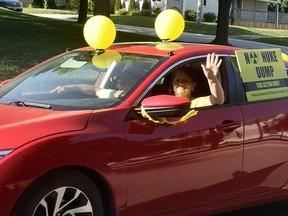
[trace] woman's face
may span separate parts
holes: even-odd
[[[175,95],[175,96],[186,97],[190,100],[191,100],[191,96],[193,91],[196,86],[196,83],[184,72],[180,70],[178,71],[177,71],[173,80],[173,88]]]

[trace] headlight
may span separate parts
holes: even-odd
[[[12,149],[10,150],[0,150],[0,159],[1,159],[13,151]]]

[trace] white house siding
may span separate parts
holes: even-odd
[[[181,12],[182,10],[183,0],[167,0],[166,10],[167,9],[176,8]]]
[[[247,20],[256,21],[264,22],[263,21],[267,20],[267,13],[263,13],[263,11],[267,11],[268,3],[264,1],[252,0],[243,0],[242,8],[239,8],[243,10],[239,11],[238,12],[238,13],[236,17],[238,17],[242,19],[246,18],[245,19]],[[239,12],[241,13],[240,15],[239,13]]]
[[[167,1],[165,0],[150,0],[151,2],[151,7],[152,11],[156,9],[160,9],[162,11],[166,9],[167,9]]]
[[[267,11],[267,9],[268,3],[264,1],[248,0],[243,0],[243,5],[242,3],[243,8],[241,9],[246,10],[252,10],[263,11]]]
[[[206,5],[203,5],[202,12],[202,14],[209,12],[212,12],[216,14],[217,16],[218,12],[218,1],[216,0],[206,0]],[[198,0],[186,0],[186,3],[185,10],[191,9],[196,11],[197,10]]]

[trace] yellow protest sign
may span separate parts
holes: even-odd
[[[276,48],[277,49],[266,49],[244,50],[239,50],[235,51],[242,80],[243,80],[245,90],[248,101],[254,101],[270,99],[284,97],[288,97],[288,78],[284,63],[280,49]]]

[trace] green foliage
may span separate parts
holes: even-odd
[[[217,17],[216,18],[216,14],[212,12],[208,12],[204,13],[203,17],[203,21],[206,22],[215,22]]]
[[[134,16],[139,15],[140,11],[137,9],[129,11],[129,15],[130,15]]]
[[[153,12],[156,16],[157,15],[161,13],[161,8],[157,8],[153,10]]]
[[[190,10],[186,10],[185,13],[184,18],[185,16],[185,20],[190,21],[196,21],[197,14],[196,11],[192,10],[188,9]]]
[[[281,4],[280,7],[282,12],[288,13],[288,0],[281,0]]]
[[[144,0],[143,2],[141,11],[144,10],[149,10],[150,12],[150,5],[149,0]]]
[[[149,10],[143,10],[143,7],[139,14],[141,16],[150,16],[151,15],[151,11]]]
[[[94,0],[88,0],[88,12],[93,12],[93,11],[95,4]]]
[[[55,9],[56,7],[55,0],[33,0],[31,4],[27,7],[34,8],[40,8],[51,9]]]
[[[120,9],[116,11],[115,10],[115,15],[127,15],[128,13],[128,12],[125,8],[121,8],[123,9]]]
[[[288,0],[281,0],[280,7],[279,6],[279,11],[283,12],[288,13]],[[276,3],[270,2],[268,5],[268,11],[270,11],[275,12],[276,10]]]
[[[136,7],[136,3],[135,0],[130,0],[128,7],[128,12],[133,11],[137,9]]]
[[[56,5],[55,0],[45,0],[46,5],[45,3],[44,6],[46,9],[56,9]]]
[[[114,11],[118,11],[118,10],[122,9],[122,7],[121,0],[116,0],[115,3]]]
[[[77,11],[79,10],[80,2],[79,0],[70,0],[66,3],[65,8],[65,9],[73,11]]]
[[[139,15],[144,16],[150,16],[151,14],[150,5],[149,0],[144,0],[142,6],[141,10],[139,14]]]
[[[29,7],[36,8],[44,8],[44,4],[43,0],[33,0],[31,4],[30,3]]]

